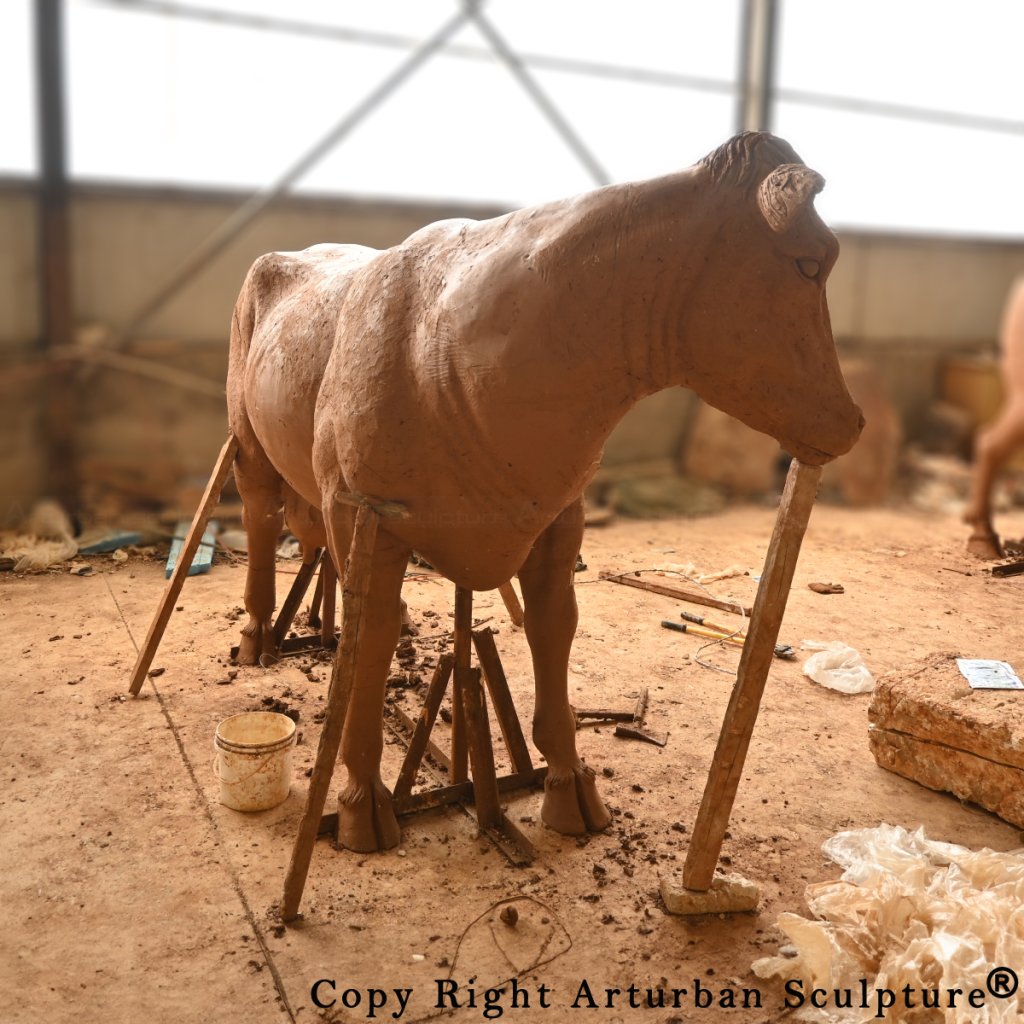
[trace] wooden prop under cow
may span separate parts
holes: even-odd
[[[973,528],[968,543],[968,551],[983,558],[994,559],[1003,557],[1003,548],[992,522],[991,495],[996,476],[1016,450],[1024,446],[1024,277],[1016,282],[1009,296],[1003,318],[1000,335],[1001,347],[1001,373],[1004,391],[1003,405],[995,421],[979,432],[975,442],[975,462],[970,496],[964,519]]]
[[[275,549],[285,518],[307,554],[325,542],[336,566],[343,566],[352,539],[356,496],[400,504],[406,515],[381,519],[372,555],[341,755],[349,780],[339,799],[339,843],[359,852],[391,847],[401,838],[389,792],[381,781],[382,709],[388,668],[399,637],[401,585],[413,549],[460,587],[488,591],[519,575],[535,678],[534,742],[549,764],[541,819],[557,831],[572,834],[606,827],[610,817],[577,750],[567,687],[567,662],[578,619],[572,577],[583,530],[582,491],[599,465],[603,444],[616,423],[638,399],[669,386],[690,386],[705,400],[774,438],[803,463],[820,464],[850,450],[863,424],[840,371],[825,299],[825,283],[839,246],[812,206],[823,182],[782,139],[753,132],[736,137],[687,170],[649,181],[616,185],[485,221],[449,220],[430,225],[385,252],[354,245],[319,245],[299,253],[272,253],[257,260],[244,283],[233,317],[227,391],[230,426],[239,444],[234,470],[248,534],[247,613],[239,654],[242,664],[274,653]]]

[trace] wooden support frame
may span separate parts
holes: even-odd
[[[411,727],[411,738],[393,790],[395,814],[407,815],[472,800],[481,830],[516,847],[517,863],[527,863],[536,857],[536,850],[501,810],[500,794],[542,783],[548,768],[534,768],[493,638],[489,630],[472,630],[472,590],[456,588],[454,653],[442,655],[436,666],[420,713],[415,722],[402,713],[405,724]],[[361,606],[354,611],[348,599],[356,584],[350,575],[358,564],[355,540],[360,529],[358,518],[343,589],[342,633],[328,697],[328,707],[306,803],[285,885],[282,916],[285,921],[296,919],[316,837],[337,833],[338,813],[322,813],[339,747],[354,664],[354,648],[350,653],[353,614],[361,615]],[[453,688],[452,755],[449,759],[429,739],[450,681]],[[497,777],[484,689],[485,679],[513,768],[512,775]],[[448,770],[451,784],[421,793],[411,793],[424,757],[428,753]],[[476,647],[480,668],[470,665],[472,647]],[[465,760],[461,779],[456,772],[459,755]],[[360,548],[370,542],[363,537]]]
[[[301,565],[294,581],[283,603],[273,626],[273,635],[275,646],[279,651],[285,640],[314,574],[326,558],[323,549],[317,549],[312,560]],[[326,560],[331,559],[328,553]]]

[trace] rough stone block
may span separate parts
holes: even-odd
[[[683,884],[681,870],[661,877],[660,884],[661,895],[668,911],[673,914],[692,915],[708,913],[748,912],[756,910],[760,897],[760,891],[757,885],[737,874],[716,875],[709,890],[703,892],[686,888]]]
[[[869,743],[878,765],[936,790],[949,792],[961,799],[976,803],[1015,825],[1024,827],[1024,691],[972,690],[958,670],[955,653],[939,652],[902,672],[889,674],[877,683],[869,710]],[[1014,664],[1019,674],[1024,665]]]

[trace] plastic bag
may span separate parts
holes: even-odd
[[[1024,990],[1004,965],[1019,969],[1024,960],[1024,851],[997,852],[986,848],[978,851],[927,839],[921,828],[912,833],[898,826],[886,825],[841,833],[823,843],[823,852],[846,870],[839,880],[809,884],[805,893],[812,920],[784,912],[776,924],[795,948],[795,955],[762,958],[751,965],[756,977],[791,980],[804,993],[815,987],[825,991],[824,1005],[803,1004],[793,1019],[831,1024],[859,1024],[880,1019],[918,1024],[1016,1024],[1024,1018]],[[984,1007],[972,1005],[963,994],[978,990],[985,994]],[[835,996],[848,990],[855,994],[851,1000]],[[950,989],[962,993],[955,1001],[949,997]],[[933,1010],[921,1009],[926,997]]]
[[[815,651],[803,664],[803,673],[814,681],[829,688],[848,694],[870,692],[874,686],[874,679],[857,650],[839,641],[821,642],[804,640],[803,648]]]

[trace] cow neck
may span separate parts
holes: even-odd
[[[548,249],[545,276],[561,297],[557,315],[570,328],[564,333],[573,364],[578,369],[589,417],[605,424],[608,433],[637,400],[668,387],[688,384],[688,338],[684,336],[685,312],[696,288],[704,284],[705,253],[716,231],[717,219],[708,215],[708,190],[713,187],[703,173],[690,169],[650,181],[613,186],[588,194],[573,212],[575,223]]]

